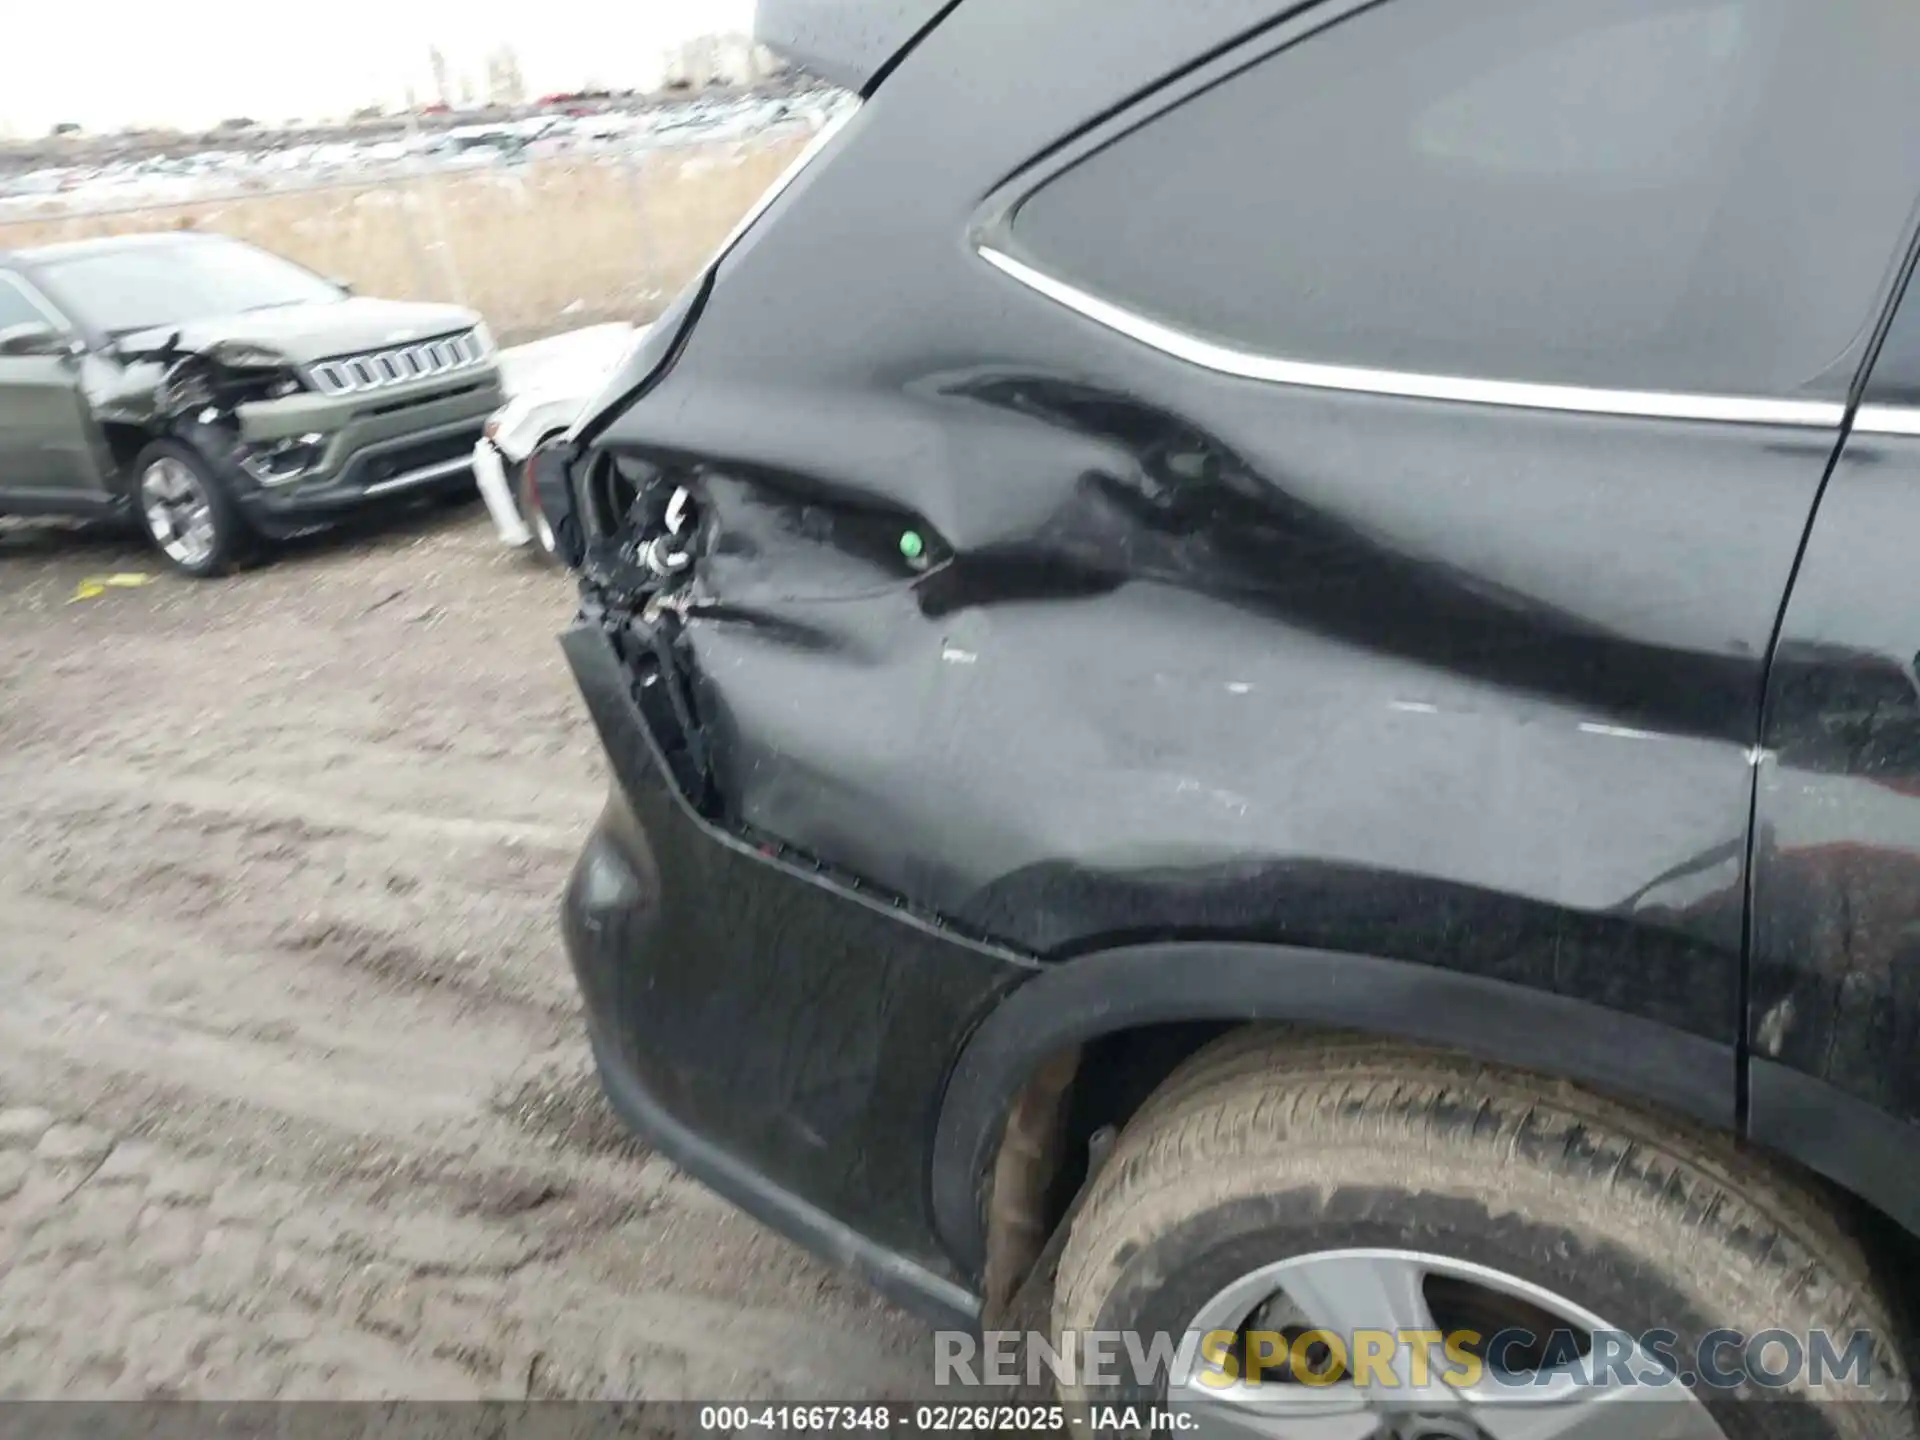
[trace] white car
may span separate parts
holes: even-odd
[[[617,323],[592,326],[501,353],[502,380],[509,401],[488,420],[473,455],[473,471],[502,543],[518,549],[533,545],[543,557],[552,557],[553,535],[525,486],[525,461],[541,443],[568,430],[581,410],[596,396],[606,379],[644,333],[644,327]]]

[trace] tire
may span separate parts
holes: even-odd
[[[196,448],[176,440],[158,440],[147,446],[136,459],[132,473],[131,498],[135,516],[152,545],[172,567],[194,578],[208,578],[233,572],[250,556],[257,541],[222,477]],[[194,532],[194,521],[203,501],[206,536],[189,543],[188,534]],[[163,488],[183,497],[176,501],[157,501]],[[160,518],[156,506],[173,517],[172,529]],[[165,474],[171,477],[164,483],[156,477]]]
[[[513,475],[513,494],[523,523],[532,537],[527,549],[537,563],[546,568],[565,569],[564,564],[557,552],[555,537],[534,492],[531,457],[565,430],[557,430],[542,437],[529,453],[529,458],[516,466]]]
[[[1901,1338],[1860,1246],[1839,1227],[1835,1198],[1715,1134],[1636,1111],[1563,1082],[1489,1069],[1468,1059],[1358,1038],[1251,1030],[1226,1037],[1181,1066],[1129,1122],[1074,1222],[1057,1274],[1053,1312],[1056,1349],[1091,1331],[1185,1334],[1237,1279],[1287,1261],[1295,1281],[1317,1263],[1328,1310],[1345,1308],[1365,1287],[1345,1283],[1353,1264],[1409,1265],[1405,1260],[1325,1259],[1346,1252],[1407,1252],[1423,1257],[1409,1272],[1443,1330],[1470,1290],[1435,1291],[1428,1259],[1510,1281],[1635,1336],[1667,1329],[1683,1363],[1712,1330],[1829,1332],[1838,1351],[1862,1328],[1876,1337],[1869,1385],[1825,1391],[1818,1404],[1801,1388],[1701,1392],[1707,1428],[1733,1440],[1910,1440],[1916,1433]],[[1061,1386],[1069,1406],[1161,1403],[1166,1383],[1107,1375],[1119,1384]],[[1302,1305],[1289,1323],[1328,1324]]]

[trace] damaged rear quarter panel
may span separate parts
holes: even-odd
[[[1221,4],[1175,22],[1149,5],[1062,4],[1020,23],[1068,31],[1110,20],[1140,46],[1091,75],[992,63],[1013,12],[1000,0],[968,0],[871,100],[836,154],[730,255],[675,370],[602,433],[606,450],[674,477],[699,499],[700,551],[680,591],[682,655],[712,767],[714,814],[971,931],[1050,959],[1149,938],[1235,937],[1413,960],[1574,996],[1730,1044],[1737,1030],[1746,835],[1761,661],[1831,438],[1789,431],[1502,410],[1300,390],[1216,377],[1116,337],[1008,283],[970,252],[978,203],[1042,150],[1174,65],[1164,41],[1228,40],[1269,8]],[[898,542],[908,530],[926,546],[916,566]],[[1041,35],[1033,54],[1065,53],[1066,39]]]

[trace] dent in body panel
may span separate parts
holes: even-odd
[[[157,361],[143,359],[124,365],[103,360],[90,354],[82,363],[82,388],[93,414],[103,422],[145,427],[153,424],[157,417],[156,391],[165,373],[164,366]]]
[[[609,450],[698,498],[692,563],[653,611],[670,614],[715,820],[802,853],[959,928],[1053,959],[1125,941],[1202,937],[1262,940],[1416,960],[1575,996],[1725,1041],[1736,1034],[1747,808],[1767,612],[1764,572],[1784,574],[1819,468],[1799,440],[1722,431],[1702,441],[1782,518],[1747,532],[1752,581],[1701,570],[1686,614],[1611,589],[1613,562],[1591,533],[1525,540],[1505,573],[1480,559],[1486,538],[1464,520],[1366,507],[1464,464],[1478,437],[1437,455],[1419,434],[1533,427],[1571,509],[1589,486],[1627,495],[1645,479],[1618,473],[1646,435],[1603,446],[1587,418],[1433,415],[1434,407],[1306,400],[1298,427],[1277,423],[1268,393],[1248,444],[1201,416],[1143,402],[1137,392],[1030,370],[975,367],[914,379],[883,403],[919,459],[892,490],[869,479],[873,455],[842,432],[852,482],[771,464],[774,447],[829,453],[837,434],[822,420],[711,444],[697,393],[628,416],[607,435]],[[1616,538],[1666,545],[1623,566],[1666,564],[1712,540],[1672,504],[1657,521],[1616,516]],[[1476,501],[1491,518],[1533,476],[1498,472],[1483,450]],[[1424,465],[1373,438],[1411,420]],[[1520,583],[1558,552],[1588,572]],[[1019,469],[982,484],[981,453],[1015,458]],[[1345,487],[1352,464],[1407,466]],[[1584,469],[1559,465],[1561,449],[1585,452]],[[1498,465],[1525,472],[1511,439]]]
[[[652,535],[676,489],[693,496],[688,565],[668,576],[649,568],[629,526],[589,546],[588,583],[616,630],[638,623],[688,733],[669,764],[709,821],[921,914],[1055,961],[1121,940],[1232,935],[1447,966],[1598,1002],[1728,1044],[1739,1036],[1742,921],[1763,667],[1780,604],[1836,436],[1824,431],[1608,418],[1305,391],[1214,375],[1105,331],[1006,280],[968,247],[982,201],[1091,123],[1277,19],[1259,0],[1168,6],[1149,0],[965,0],[878,89],[839,143],[721,263],[683,346],[641,399],[582,428],[623,477],[609,516]],[[1098,35],[1100,66],[1049,65]]]
[[[82,394],[103,440],[98,463],[101,475],[127,482],[132,477],[117,474],[148,440],[171,436],[189,441],[205,455],[224,458],[252,437],[248,417],[299,391],[292,360],[273,358],[258,346],[237,347],[217,339],[185,341],[185,331],[168,331],[140,340],[123,341],[108,359],[93,353],[84,358],[80,374]]]
[[[1920,480],[1920,439],[1855,435],[1849,442],[1821,503],[1789,606],[1768,697],[1767,746],[1772,755],[1761,776],[1757,812],[1752,1040],[1756,1056],[1778,1062],[1911,1122],[1920,1120],[1920,678],[1920,573],[1912,559],[1913,497]]]
[[[115,353],[115,364],[98,372],[99,387],[92,401],[102,419],[129,424],[176,425],[197,412],[210,424],[216,418],[228,428],[238,430],[241,406],[298,393],[305,387],[297,378],[295,360],[266,345],[213,337],[179,329],[121,341]]]

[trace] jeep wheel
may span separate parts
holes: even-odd
[[[1109,1372],[1062,1389],[1071,1404],[1166,1404],[1191,1412],[1202,1434],[1341,1440],[1753,1440],[1914,1436],[1900,1344],[1861,1250],[1830,1217],[1834,1208],[1810,1187],[1716,1136],[1657,1119],[1559,1082],[1489,1070],[1470,1061],[1368,1041],[1242,1032],[1202,1052],[1168,1080],[1127,1127],[1075,1220],[1059,1269],[1054,1306],[1055,1346],[1082,1345],[1090,1332],[1215,1336],[1157,1379]],[[1721,1328],[1752,1337],[1785,1330],[1804,1348],[1821,1331],[1839,1356],[1857,1332],[1872,1332],[1868,1373],[1814,1395],[1777,1345],[1738,1388],[1620,1383],[1692,1375],[1703,1352],[1729,1383],[1744,1352],[1706,1343]],[[1437,1332],[1448,1341],[1398,1343],[1401,1332]]]
[[[156,441],[142,452],[135,464],[134,505],[151,542],[174,567],[198,579],[225,573],[239,563],[250,533],[231,496],[205,459],[191,447],[175,441]]]

